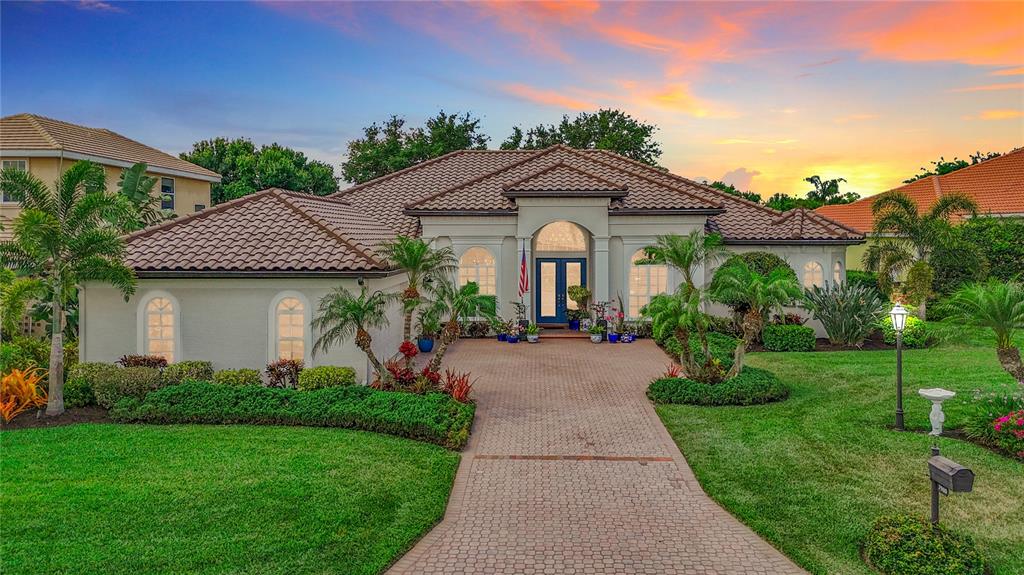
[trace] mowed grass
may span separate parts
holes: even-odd
[[[931,404],[916,394],[919,388],[941,387],[959,392],[957,397],[946,402],[946,428],[957,428],[976,389],[1015,389],[1015,381],[1000,368],[987,337],[967,333],[955,343],[932,349],[904,351],[904,402],[907,426],[922,433],[900,433],[892,430],[895,406],[895,351],[750,354],[749,365],[771,370],[792,387],[792,397],[783,403],[752,407],[723,407],[658,406],[658,412],[706,491],[727,509],[809,571],[824,574],[870,574],[858,555],[861,538],[877,516],[894,512],[928,517],[930,496],[926,463],[933,440],[922,432],[930,429],[928,415]],[[974,492],[941,498],[943,524],[974,536],[998,575],[1024,574],[1024,465],[964,441],[942,438],[937,441],[944,455],[975,470]]]
[[[460,455],[433,445],[373,433],[321,428],[232,426],[142,426],[88,425],[10,431],[0,434],[0,572],[6,574],[138,574],[143,573],[378,574],[442,517]]]

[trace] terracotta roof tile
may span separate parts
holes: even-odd
[[[579,166],[572,166],[563,161],[559,161],[539,170],[516,181],[502,185],[504,195],[508,196],[541,194],[554,192],[559,193],[596,193],[600,195],[612,195],[619,196],[624,195],[627,190],[626,184],[605,179]]]

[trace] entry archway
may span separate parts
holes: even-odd
[[[568,297],[568,287],[575,285],[587,285],[590,244],[589,232],[580,226],[570,221],[561,220],[549,223],[538,230],[534,237],[533,246],[536,285],[534,306],[537,324],[565,324],[568,320],[569,311],[577,309],[577,304]]]

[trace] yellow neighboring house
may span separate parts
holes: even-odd
[[[27,170],[51,187],[62,171],[78,160],[89,160],[105,166],[108,187],[114,190],[123,169],[144,161],[148,166],[148,175],[159,178],[153,194],[163,194],[162,208],[172,210],[179,215],[189,214],[209,207],[211,202],[211,184],[220,182],[221,176],[216,173],[108,130],[82,126],[31,114],[20,114],[0,118],[0,158],[3,168],[14,167]],[[19,205],[8,197],[1,197],[0,202],[0,239],[10,237],[10,223],[20,211]]]

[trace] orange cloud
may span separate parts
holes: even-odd
[[[528,101],[544,105],[577,111],[590,110],[597,108],[595,103],[575,98],[558,91],[539,89],[522,83],[510,83],[500,86],[501,90],[515,97]]]
[[[988,91],[1011,90],[1019,90],[1024,89],[1024,82],[1017,82],[1015,83],[993,84],[960,88],[949,90],[952,92],[971,92]]]
[[[998,70],[991,72],[990,75],[997,76],[1005,76],[1024,75],[1024,67],[1016,67],[1018,68],[1013,68]]]
[[[991,110],[982,111],[978,118],[984,120],[998,120],[1018,118],[1024,117],[1024,111],[1015,109],[995,109]]]
[[[864,121],[877,118],[879,115],[873,114],[860,113],[862,114],[852,114],[845,116],[834,118],[833,122],[840,124],[845,124],[850,122],[859,121]]]

